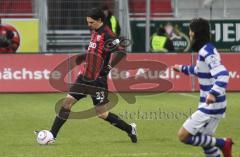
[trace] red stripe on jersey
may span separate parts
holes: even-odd
[[[102,69],[105,64],[108,64],[109,60],[110,51],[104,48],[105,41],[106,41],[115,37],[110,28],[106,26],[103,26],[103,27],[96,31],[92,31],[91,40],[89,44],[88,50],[85,61],[84,76],[88,78],[89,79],[94,80],[98,78]]]
[[[104,32],[110,36],[112,37],[110,38],[115,38],[116,36],[116,34],[112,32],[111,28],[107,26],[104,28]],[[106,47],[105,49],[107,50],[105,51],[109,53],[110,51],[110,49]],[[106,54],[105,53],[105,55],[106,55]]]
[[[97,53],[96,58],[97,56],[96,65],[96,70],[95,75],[96,73],[95,78],[95,79],[97,78],[100,72],[103,62],[104,62],[105,54],[103,54],[104,40],[104,33],[103,33],[98,37],[100,37],[99,44],[98,43]]]
[[[105,33],[106,33],[112,37],[116,37],[116,34],[112,32],[113,31],[109,28],[111,27],[106,26],[104,29]]]
[[[89,46],[87,55],[85,61],[86,62],[85,67],[84,74],[87,78],[92,79],[94,78],[94,72],[93,72],[94,70],[93,69],[95,68],[94,63],[95,47],[96,49],[95,45],[96,47],[97,35],[98,33],[94,31],[92,33],[91,40]]]

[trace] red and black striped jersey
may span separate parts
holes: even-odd
[[[103,71],[109,63],[110,58],[113,51],[113,49],[108,45],[111,45],[117,39],[115,35],[107,25],[104,25],[97,30],[93,30],[91,34],[91,40],[89,44],[88,49],[85,60],[85,64],[83,72],[83,75],[87,78],[91,80],[96,80],[102,73],[103,75]]]

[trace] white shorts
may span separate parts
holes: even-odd
[[[215,117],[211,117],[213,116],[204,113],[198,110],[192,114],[184,123],[183,126],[190,134],[195,135],[198,133],[200,133],[208,135],[213,135],[215,133],[216,129],[218,126],[220,119],[221,118]]]

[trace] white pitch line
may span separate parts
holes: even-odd
[[[124,153],[112,154],[102,156],[104,157],[138,157],[145,156],[143,157],[148,156],[154,156],[158,157],[162,155],[167,156],[169,156],[169,153],[163,153],[165,154],[161,153],[156,153],[152,152],[154,153]]]
[[[179,95],[193,98],[198,98],[200,96],[192,95],[194,94],[184,93],[178,93]]]
[[[147,156],[155,154],[153,153],[128,153],[130,154],[124,153],[120,153],[118,154],[114,154],[104,155],[104,157],[120,157],[125,156],[123,157],[130,156]],[[160,155],[156,153],[154,153],[157,155]]]

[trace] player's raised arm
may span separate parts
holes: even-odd
[[[120,44],[120,40],[119,39],[115,39],[113,42],[115,45],[116,43],[116,49],[112,54],[112,60],[110,64],[111,67],[113,67],[117,65],[126,55],[126,53],[123,47],[118,44]]]
[[[187,75],[193,75],[197,76],[197,70],[196,66],[181,65],[175,64],[176,65],[172,66],[173,70],[178,72],[182,72]]]

